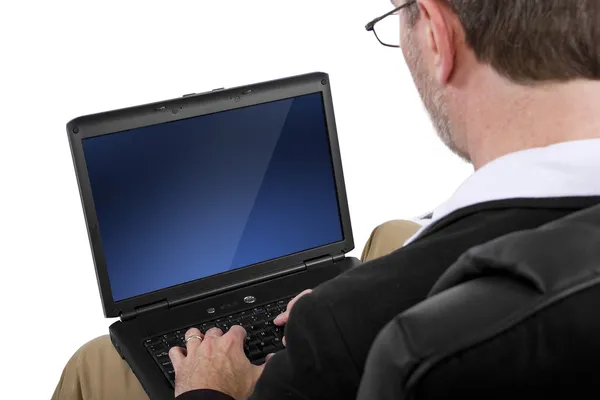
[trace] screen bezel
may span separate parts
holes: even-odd
[[[320,256],[341,254],[352,250],[354,246],[333,107],[329,78],[326,73],[314,73],[304,75],[176,99],[76,118],[66,125],[77,177],[104,313],[107,318],[132,313],[136,308],[166,300],[170,303],[177,303],[181,298],[212,293],[217,289],[234,287],[298,268],[303,262]],[[322,96],[338,202],[343,239],[338,242],[199,279],[115,302],[112,295],[91,188],[83,151],[82,141],[87,138],[120,132],[141,127],[196,117],[319,92]]]

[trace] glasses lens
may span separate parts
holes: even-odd
[[[380,41],[385,45],[397,47],[400,43],[400,20],[399,15],[395,14],[389,16],[378,22],[374,27],[375,33]]]

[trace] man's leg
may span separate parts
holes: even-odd
[[[64,370],[52,400],[106,400],[111,399],[148,400],[147,396],[136,378],[125,361],[121,358],[114,348],[108,336],[102,336],[88,343],[78,350],[68,363]],[[385,223],[374,229],[363,251],[362,260],[367,261],[386,255],[403,246],[404,242],[420,229],[420,225],[410,221],[398,220]]]
[[[139,400],[149,400],[147,395],[125,361],[120,356],[114,348],[108,336],[102,336],[89,342],[79,349],[68,362],[53,396],[51,400],[111,400],[116,399]]]
[[[363,250],[361,261],[366,262],[387,255],[402,247],[407,240],[415,234],[422,226],[409,220],[393,220],[385,223],[375,228],[372,232]]]

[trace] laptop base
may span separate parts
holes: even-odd
[[[127,362],[152,400],[174,399],[173,387],[144,344],[146,340],[166,333],[170,333],[185,327],[200,325],[205,322],[221,318],[265,305],[277,300],[291,297],[308,288],[313,288],[345,271],[361,264],[357,258],[348,257],[324,267],[309,268],[303,271],[221,294],[180,306],[155,311],[125,322],[119,321],[110,326],[110,337],[116,349]],[[245,303],[243,299],[252,298],[256,299],[252,304]]]

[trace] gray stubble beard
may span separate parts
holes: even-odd
[[[411,33],[406,33],[405,42],[407,46],[405,53],[406,61],[422,101],[429,115],[438,136],[447,147],[455,154],[464,160],[470,163],[470,158],[466,151],[460,148],[456,141],[456,133],[448,112],[448,106],[445,93],[436,83],[432,76],[428,74],[421,56],[420,50]]]

